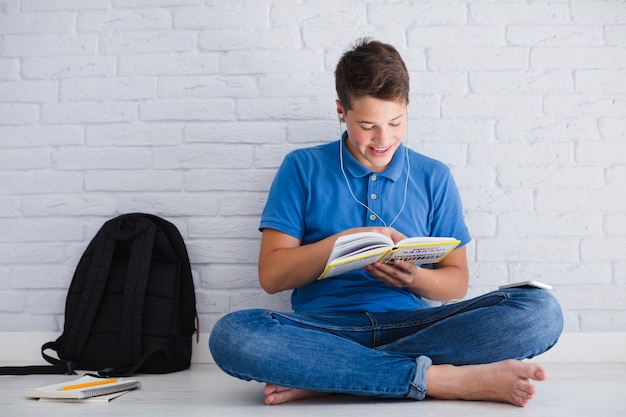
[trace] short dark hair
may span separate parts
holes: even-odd
[[[346,111],[352,110],[352,99],[368,96],[384,100],[403,100],[408,106],[409,100],[409,77],[407,69],[399,53],[393,46],[366,38],[356,40],[354,48],[344,53],[337,65],[335,72],[335,86],[339,100]]]

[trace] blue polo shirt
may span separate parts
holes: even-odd
[[[273,181],[260,222],[260,229],[272,228],[295,237],[304,245],[315,242],[349,228],[368,226],[384,226],[383,222],[355,200],[351,194],[347,182],[358,200],[369,207],[389,225],[400,212],[392,227],[409,237],[424,236],[450,236],[459,239],[462,247],[472,239],[465,224],[459,193],[448,168],[442,163],[401,146],[397,149],[389,166],[381,173],[372,172],[359,163],[349,152],[342,140],[313,147],[293,151],[286,156]],[[372,312],[399,311],[425,307],[426,303],[410,291],[388,286],[363,270],[357,270],[308,284],[293,290],[291,299],[294,312],[367,311]],[[406,189],[406,204],[401,212]],[[410,165],[410,172],[407,186],[407,173]]]

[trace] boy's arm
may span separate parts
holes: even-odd
[[[315,280],[323,270],[330,252],[337,237],[336,235],[312,244],[302,245],[300,240],[292,236],[273,229],[264,229],[262,235],[258,266],[259,280],[262,287],[267,293],[271,294],[290,289],[298,288]]]
[[[302,245],[300,239],[274,229],[263,229],[259,257],[258,268],[259,280],[262,287],[266,292],[271,294],[286,290],[300,287],[310,283],[317,279],[324,269],[334,244],[338,237],[347,234],[366,231],[382,233],[397,241],[406,237],[392,228],[372,227],[349,229],[314,243]]]

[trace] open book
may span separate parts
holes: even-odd
[[[335,243],[323,272],[318,279],[326,278],[357,269],[378,261],[389,263],[396,259],[408,261],[418,264],[427,264],[438,263],[453,250],[457,247],[460,241],[450,237],[417,237],[405,239],[394,244],[392,240],[385,235],[373,232],[361,232],[339,237]]]
[[[79,400],[119,393],[140,388],[141,384],[139,381],[125,378],[115,378],[105,379],[88,376],[84,376],[78,379],[27,390],[26,395],[27,397],[43,399],[79,399]]]

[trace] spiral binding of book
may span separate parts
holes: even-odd
[[[139,381],[130,381],[126,382],[110,385],[106,386],[102,386],[95,388],[91,388],[80,391],[80,397],[78,398],[84,399],[92,397],[106,395],[115,393],[123,391],[127,391],[136,389],[140,388],[141,385]]]

